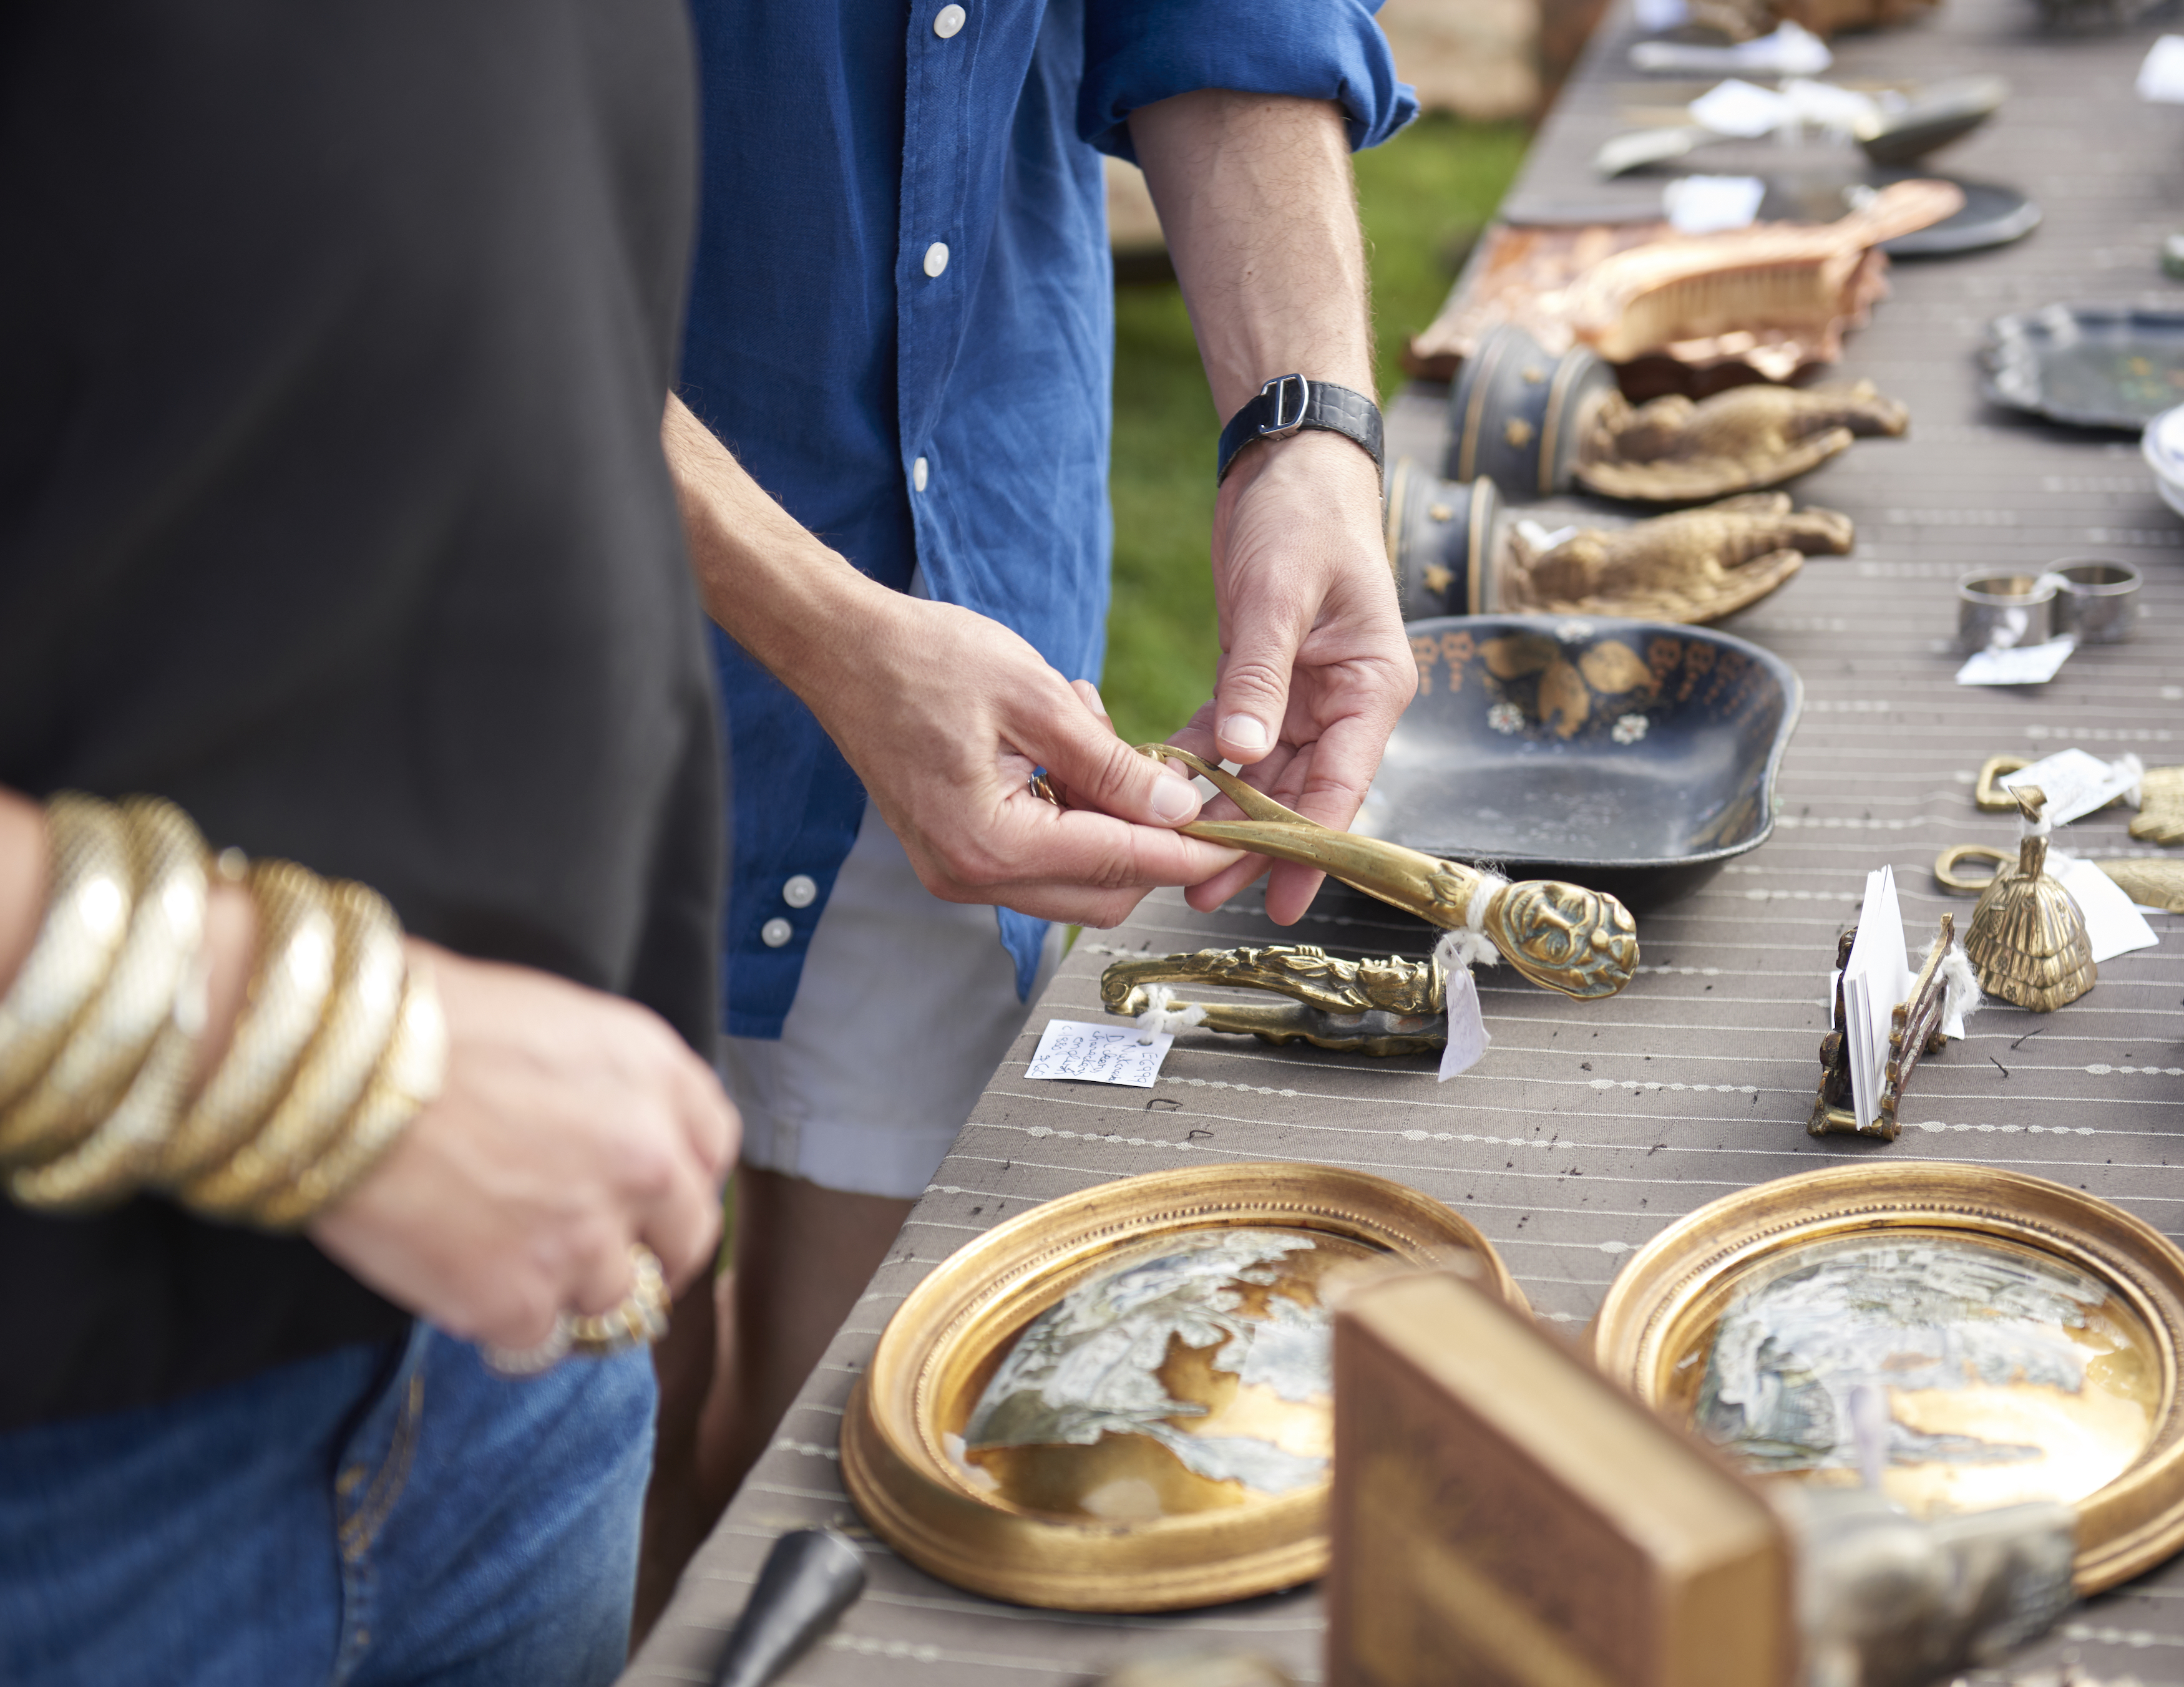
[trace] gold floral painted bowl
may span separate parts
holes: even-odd
[[[1802,683],[1781,658],[1740,637],[1702,627],[1612,618],[1496,615],[1440,617],[1407,623],[1418,674],[1418,693],[1397,725],[1354,831],[1448,860],[1491,863],[1507,877],[1569,881],[1614,896],[1636,912],[1689,894],[1732,858],[1763,843],[1774,829],[1774,785],[1800,709]]]
[[[2145,1223],[2090,1194],[1996,1166],[1897,1161],[1839,1166],[1760,1185],[1707,1205],[1663,1232],[1628,1262],[1610,1289],[1590,1335],[1601,1368],[1754,1473],[1838,1487],[1871,1482],[1915,1514],[1984,1510],[2036,1499],[2069,1503],[2079,1513],[2075,1587],[2088,1595],[2140,1573],[2184,1546],[2184,1396],[2180,1396],[2179,1355],[2184,1342],[2184,1253]]]
[[[972,1591],[1033,1606],[1106,1612],[1176,1610],[1251,1596],[1312,1578],[1324,1568],[1332,1414],[1329,1298],[1342,1279],[1393,1265],[1465,1261],[1483,1284],[1521,1309],[1523,1296],[1484,1236],[1443,1205],[1389,1180],[1331,1167],[1275,1163],[1195,1168],[1122,1179],[1044,1204],[987,1233],[938,1267],[896,1311],[849,1404],[840,1445],[845,1487],[872,1531],[921,1569]]]

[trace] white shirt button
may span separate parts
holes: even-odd
[[[927,458],[921,456],[914,460],[911,470],[912,483],[915,492],[922,493],[927,487],[929,476],[929,470]]]
[[[760,931],[761,940],[766,946],[777,949],[788,944],[794,934],[792,924],[786,918],[776,917],[766,921]]]
[[[967,19],[965,9],[961,5],[951,3],[942,8],[934,16],[933,28],[934,34],[943,40],[952,38],[962,29]]]
[[[783,899],[790,907],[799,909],[808,907],[815,901],[818,892],[816,882],[810,875],[797,874],[786,880],[783,891]]]
[[[944,242],[936,242],[928,246],[924,254],[922,264],[924,273],[930,278],[938,278],[944,271],[950,259],[949,247]]]

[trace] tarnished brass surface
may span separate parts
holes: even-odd
[[[1994,1166],[1894,1161],[1841,1166],[1763,1184],[1708,1204],[1662,1232],[1618,1273],[1589,1334],[1596,1363],[1674,1421],[1697,1427],[1725,1316],[1745,1317],[1767,1292],[1817,1281],[1814,1274],[1893,1250],[1870,1295],[1824,1306],[1825,1331],[1856,1333],[1862,1320],[1886,1335],[1877,1385],[1887,1407],[1885,1492],[1917,1513],[1935,1514],[2044,1499],[2072,1504],[2078,1516],[2075,1588],[2086,1595],[2139,1574],[2184,1546],[2184,1399],[2179,1399],[2179,1350],[2184,1340],[2184,1253],[2142,1220],[2083,1192]],[[2003,1283],[2072,1285],[2070,1317],[2039,1325],[1997,1296],[1964,1303],[1953,1317],[1929,1322],[1903,1315],[1914,1291],[1962,1267]],[[1858,1480],[1840,1428],[1834,1449],[1801,1463],[1774,1450],[1739,1453],[1739,1462],[1836,1487]],[[2075,1388],[2043,1381],[2005,1353],[2011,1339],[2079,1368]],[[1852,1378],[1811,1370],[1798,1386],[1825,1389],[1816,1439],[1847,1414],[1836,1396]],[[1786,1377],[1804,1357],[1786,1339],[1769,1361]],[[1984,1372],[1975,1361],[1982,1341],[2000,1344]]]
[[[2017,869],[2013,873],[2005,861],[1981,894],[1971,917],[1964,945],[1984,992],[2036,1012],[2053,1011],[2084,994],[2098,980],[2082,911],[2058,880],[2045,872],[2048,839],[2042,834],[2021,839]],[[2011,795],[2028,821],[2036,819],[2046,805],[2046,795],[2038,787],[2021,786]]]
[[[1901,436],[1908,426],[1905,407],[1881,394],[1869,381],[1802,388],[1761,383],[1736,387],[1699,401],[1674,393],[1635,407],[1617,391],[1605,393],[1585,427],[1574,473],[1581,485],[1603,495],[1641,502],[1680,503],[1713,499],[1781,484],[1847,449],[1855,437]]]
[[[1304,817],[1191,753],[1163,743],[1138,746],[1143,754],[1178,763],[1208,779],[1247,815],[1244,821],[1200,821],[1180,828],[1190,835],[1307,866],[1446,930],[1465,927],[1472,900],[1492,882],[1472,868],[1382,841],[1334,831]],[[1618,992],[1634,975],[1640,958],[1634,921],[1614,897],[1552,880],[1503,884],[1490,891],[1479,926],[1507,961],[1531,981],[1582,999],[1605,997]]]
[[[1536,553],[1513,526],[1509,528],[1490,565],[1494,571],[1487,604],[1496,611],[1626,616],[1696,625],[1736,613],[1774,592],[1798,571],[1807,554],[1847,554],[1855,541],[1850,518],[1818,507],[1797,511],[1787,493],[1754,493],[1646,520],[1618,530],[1584,528],[1544,551]]]
[[[1234,1034],[1253,1034],[1276,1046],[1300,1041],[1329,1050],[1387,1055],[1432,1052],[1446,1044],[1445,994],[1439,971],[1429,963],[1393,958],[1351,961],[1331,957],[1317,946],[1279,944],[1238,949],[1206,949],[1184,954],[1126,958],[1110,964],[1100,977],[1102,1005],[1108,1013],[1134,1018],[1150,1005],[1146,988],[1155,983],[1219,985],[1273,991],[1294,999],[1283,1005],[1200,1002],[1203,1028]]]
[[[875,1534],[931,1575],[991,1597],[1056,1608],[1114,1612],[1179,1609],[1247,1597],[1312,1578],[1326,1563],[1327,1483],[1268,1494],[1195,1477],[1144,1436],[1106,1434],[1091,1445],[1012,1449],[982,1470],[963,1462],[964,1435],[986,1387],[1030,1324],[1070,1294],[1158,1245],[1228,1231],[1296,1232],[1325,1243],[1330,1261],[1372,1256],[1418,1263],[1468,1256],[1482,1288],[1522,1311],[1523,1296],[1487,1240],[1449,1208],[1400,1184],[1363,1173],[1290,1163],[1242,1163],[1121,1178],[1036,1207],[972,1240],[929,1274],[895,1311],[849,1403],[841,1439],[843,1481]],[[1081,1488],[1089,1474],[1157,1493],[1162,1505],[1141,1522],[1089,1514]],[[1197,1391],[1232,1417],[1246,1403],[1234,1382],[1200,1376],[1213,1350],[1171,1345],[1167,1371],[1192,1370]],[[1287,1423],[1275,1429],[1290,1444],[1308,1426]],[[1181,1434],[1203,1418],[1169,1420]],[[1023,1496],[1050,1500],[1056,1511],[1021,1502]],[[1084,1469],[1112,1459],[1116,1469]]]
[[[2140,812],[2129,825],[2130,835],[2139,840],[2166,845],[2184,842],[2184,766],[2147,769],[2141,783],[2142,805]]]
[[[2095,858],[2092,864],[2120,886],[2136,904],[2184,913],[2184,859],[2165,858]],[[1986,861],[1999,868],[2011,860],[2009,853],[1985,844],[1961,844],[1945,848],[1937,856],[1933,872],[1937,882],[1948,890],[1965,894],[1981,894],[1993,883],[1994,873],[1975,876],[1962,870],[1967,861]]]
[[[1847,968],[1856,933],[1855,926],[1839,938],[1836,961],[1837,976],[1831,1008],[1831,1028],[1821,1041],[1822,1077],[1807,1127],[1810,1135],[1864,1134],[1893,1142],[1900,1133],[1899,1112],[1903,1091],[1922,1055],[1939,1052],[1947,1042],[1941,1028],[1946,990],[1942,966],[1953,939],[1953,915],[1942,914],[1937,940],[1914,982],[1908,998],[1892,1010],[1888,1050],[1883,1069],[1883,1088],[1873,1127],[1862,1133],[1858,1127],[1848,1061],[1849,1047],[1841,972]]]

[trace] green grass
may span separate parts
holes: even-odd
[[[1167,737],[1210,694],[1218,651],[1206,551],[1214,495],[1212,470],[1218,429],[1180,292],[1171,284],[1117,290],[1115,422],[1111,487],[1116,524],[1113,593],[1103,695],[1122,738],[1133,743]],[[1450,248],[1490,217],[1523,159],[1527,134],[1518,125],[1478,126],[1437,116],[1421,120],[1390,143],[1357,158],[1361,210],[1370,251],[1380,387],[1384,396],[1401,383],[1401,347],[1440,307],[1452,278]]]

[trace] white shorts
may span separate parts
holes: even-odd
[[[1001,944],[993,907],[945,903],[923,889],[894,833],[870,805],[811,942],[795,999],[779,1039],[722,1038],[721,1075],[744,1117],[742,1161],[838,1190],[907,1199],[922,1194],[1029,1014],[1017,995],[1014,960]],[[1051,927],[1033,992],[1034,1000],[1059,960],[1063,927]]]

